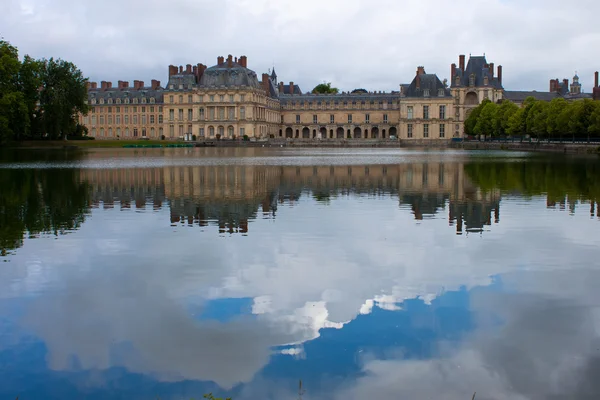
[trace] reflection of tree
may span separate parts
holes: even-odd
[[[0,169],[0,235],[0,248],[4,254],[8,250],[20,247],[23,242],[23,238],[26,233],[33,236],[43,233],[63,234],[70,230],[78,228],[85,218],[85,214],[89,212],[89,192],[87,184],[79,182],[75,176],[75,169]]]
[[[444,209],[449,196],[445,194],[410,193],[412,194],[404,194],[400,195],[400,203],[410,205],[416,220],[422,220],[425,215],[432,216],[436,214],[440,210]]]
[[[489,162],[473,163],[465,165],[465,171],[474,184],[484,191],[499,189],[503,191],[514,191],[526,196],[546,194],[549,204],[556,203],[572,202],[578,200],[597,202],[600,198],[600,163],[595,159],[569,159],[554,158],[541,160],[529,160],[525,162]]]

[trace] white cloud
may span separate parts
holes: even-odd
[[[281,80],[298,82],[305,91],[325,79],[344,90],[362,87],[373,90],[398,90],[398,84],[411,81],[416,65],[425,65],[426,70],[447,79],[451,62],[457,62],[458,54],[487,54],[489,61],[504,65],[504,82],[506,88],[546,90],[550,78],[571,78],[577,69],[585,90],[590,91],[594,71],[600,67],[592,49],[600,47],[600,28],[594,19],[600,12],[599,2],[592,0],[580,0],[576,4],[554,0],[532,0],[525,3],[511,0],[459,0],[451,3],[441,0],[416,1],[367,0],[308,0],[301,2],[273,0],[225,0],[217,2],[205,0],[177,0],[167,3],[156,0],[105,1],[75,3],[62,0],[4,0],[0,22],[3,36],[23,51],[37,57],[61,57],[74,62],[93,80],[166,80],[168,64],[202,63],[213,65],[218,55],[248,55],[250,67],[261,73],[275,64]]]

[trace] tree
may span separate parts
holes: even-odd
[[[484,99],[481,104],[474,108],[470,113],[468,117],[465,121],[465,134],[469,136],[475,135],[475,132],[474,132],[477,121],[482,110],[486,104],[490,103],[490,99]]]
[[[312,91],[313,94],[335,94],[339,93],[339,89],[337,88],[331,87],[331,83],[329,82],[323,82],[315,87]]]
[[[547,129],[547,132],[550,137],[556,137],[560,136],[562,140],[562,135],[565,131],[565,128],[559,125],[559,117],[562,112],[568,105],[567,101],[563,98],[555,98],[550,102],[549,107],[547,113],[547,121],[546,125]]]
[[[590,117],[590,123],[588,129],[588,134],[589,134],[595,137],[600,137],[600,102],[594,102],[594,109],[591,114]]]
[[[474,133],[477,135],[483,135],[484,137],[488,135],[492,135],[494,131],[494,123],[498,106],[492,102],[487,102],[483,107],[480,114],[478,119],[474,128]]]
[[[547,133],[547,115],[549,107],[549,103],[542,101],[536,101],[531,107],[527,116],[526,123],[526,130],[527,134],[540,138],[540,137],[544,137]]]
[[[78,114],[87,114],[89,108],[86,102],[87,96],[86,79],[74,64],[60,59],[56,60],[50,59],[41,61],[41,75],[42,87],[40,95],[41,130],[51,139],[65,138],[75,131]]]
[[[511,101],[507,100],[503,100],[496,112],[496,117],[494,121],[494,134],[497,136],[503,136],[507,135],[508,123],[511,116],[518,111],[519,107]]]
[[[520,108],[509,118],[507,126],[507,133],[511,136],[520,136],[522,137],[525,133],[525,108]]]
[[[20,65],[17,48],[4,41],[0,41],[0,145],[15,138],[28,129],[29,125],[29,121],[27,113],[27,107],[24,96],[19,90],[19,75]]]

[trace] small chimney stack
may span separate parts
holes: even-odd
[[[101,89],[104,90],[107,88],[107,82],[105,81],[101,81]]]
[[[465,68],[465,55],[460,55],[459,58],[459,67],[464,74]]]
[[[106,82],[106,89],[112,89],[112,82]]]
[[[232,68],[233,66],[233,57],[230,53],[227,58],[227,66],[228,68]]]
[[[599,72],[597,71],[595,72],[594,87],[596,88],[600,87],[599,82]]]
[[[417,67],[416,76],[425,74],[424,66],[419,66]]]
[[[247,57],[245,56],[241,56],[239,59],[239,63],[242,67],[247,68]]]
[[[118,81],[118,88],[120,89],[124,89],[126,87],[125,84],[127,82],[123,81]]]
[[[279,82],[279,93],[280,95],[284,94],[284,84],[283,82]]]
[[[292,80],[289,84],[289,93],[290,95],[294,95],[295,89],[294,83]]]
[[[153,79],[151,82],[151,88],[154,90],[158,89],[160,86],[160,81]]]
[[[452,63],[454,64],[451,64],[451,79],[453,82],[456,75],[456,63]]]
[[[494,76],[494,63],[490,63],[489,66],[489,71],[491,75],[492,79]]]
[[[92,82],[87,81],[86,84],[86,89],[89,90],[90,90],[92,86]]]
[[[218,58],[217,56],[217,63],[219,66],[223,64],[224,62],[224,58],[223,56],[219,56]]]
[[[187,64],[186,67],[186,72],[187,74],[191,74],[192,72],[192,66],[191,64]]]
[[[177,67],[174,65],[169,65],[169,77],[177,74]]]
[[[559,80],[551,79],[549,82],[549,91],[552,92],[556,92],[557,90],[557,81]]]
[[[270,92],[269,75],[265,73],[263,73],[262,76],[262,83],[263,89],[266,93],[267,96],[270,97]]]
[[[92,89],[96,90],[97,88],[97,82],[91,82],[91,89]]]
[[[502,85],[502,67],[500,64],[497,68],[498,80],[499,84]]]
[[[568,90],[569,86],[569,80],[567,79],[563,79],[563,84]]]

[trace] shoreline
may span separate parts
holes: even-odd
[[[67,150],[105,148],[151,148],[206,147],[283,147],[306,148],[402,148],[406,149],[415,148],[480,150],[498,150],[540,152],[570,154],[600,154],[600,143],[564,143],[492,141],[468,141],[458,142],[447,140],[420,140],[408,141],[394,140],[346,139],[330,140],[272,139],[263,141],[234,141],[224,140],[187,142],[181,141],[139,140],[92,140],[50,141],[26,141],[4,147],[4,149],[63,149]]]

